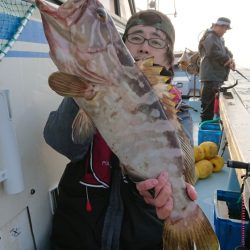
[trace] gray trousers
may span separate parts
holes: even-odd
[[[213,120],[214,114],[214,108],[215,94],[219,91],[219,87],[223,84],[223,82],[211,81],[205,81],[207,82],[202,82],[201,97],[201,109],[202,107],[201,116],[201,121],[212,120]]]

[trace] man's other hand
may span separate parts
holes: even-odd
[[[171,184],[169,180],[168,174],[166,171],[162,171],[158,178],[154,179],[148,179],[144,181],[140,182],[136,184],[136,187],[138,191],[143,197],[146,203],[151,205],[155,207],[158,218],[163,220],[169,217],[170,214],[173,208],[173,196]],[[187,193],[191,200],[196,200],[197,198],[197,194],[194,188],[191,184],[186,183],[187,191]],[[148,191],[150,190],[154,190],[154,196],[152,196],[152,192]]]

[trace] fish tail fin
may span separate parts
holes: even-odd
[[[210,223],[205,215],[197,204],[195,209],[190,216],[190,214],[184,218],[180,220],[174,222],[169,219],[165,221],[163,235],[164,250],[191,250],[195,249],[200,250],[218,250],[220,249],[218,240],[216,235]]]

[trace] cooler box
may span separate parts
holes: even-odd
[[[198,145],[203,142],[206,141],[211,141],[215,143],[219,146],[221,140],[222,132],[221,123],[220,125],[218,118],[217,120],[205,121],[201,123],[200,123],[199,127],[198,136]]]
[[[215,194],[214,205],[214,221],[215,231],[220,243],[220,250],[235,250],[236,247],[241,245],[241,196],[239,192],[229,191],[217,190]],[[247,231],[248,224],[249,223],[245,222],[245,235]],[[246,220],[248,220],[247,211],[246,213]]]

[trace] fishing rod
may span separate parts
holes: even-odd
[[[250,82],[250,80],[238,70],[237,69],[233,70],[236,72],[245,79],[249,82]]]

